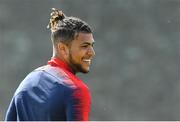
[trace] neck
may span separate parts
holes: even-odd
[[[57,57],[57,51],[54,45],[53,46],[53,53],[52,57]]]
[[[63,57],[58,54],[54,52],[53,53],[52,59],[53,58],[57,58],[64,62],[66,64],[70,67],[72,72],[73,72],[74,76],[76,73],[76,72],[71,66],[69,63],[70,62],[68,62],[63,58],[61,58]]]

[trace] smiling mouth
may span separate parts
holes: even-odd
[[[91,59],[83,59],[83,62],[85,62],[89,64],[91,63]]]

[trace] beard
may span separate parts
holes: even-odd
[[[76,62],[73,58],[71,52],[69,55],[69,61],[70,65],[74,72],[75,70],[76,74],[78,72],[84,73],[88,73],[89,71],[84,69],[81,64]]]

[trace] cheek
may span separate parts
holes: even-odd
[[[82,58],[81,53],[80,55],[79,51],[71,51],[70,54],[72,59],[77,62],[78,60],[79,62]]]
[[[80,61],[82,61],[82,58],[85,57],[87,51],[85,49],[81,49],[77,48],[79,49],[75,48],[71,48],[70,53],[71,56],[73,60],[75,60],[79,62]]]

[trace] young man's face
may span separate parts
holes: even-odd
[[[95,54],[93,47],[94,42],[93,35],[90,33],[79,33],[77,37],[71,42],[71,46],[69,47],[69,51],[68,62],[72,69],[76,72],[80,72],[85,73],[89,72],[89,68],[91,63],[92,58],[96,55]]]

